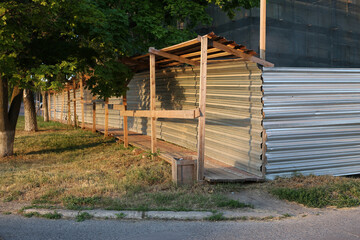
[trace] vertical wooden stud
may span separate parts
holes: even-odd
[[[124,140],[124,147],[127,148],[128,148],[128,127],[127,116],[124,116],[123,119],[123,124]],[[123,103],[124,109],[126,112],[127,108],[127,99],[126,92],[123,96]]]
[[[76,105],[76,83],[74,79],[73,82],[73,100],[74,112],[73,110],[74,114],[74,126],[77,127],[77,120]]]
[[[56,122],[56,114],[57,100],[56,92],[55,91],[53,96],[54,98],[54,119]]]
[[[266,0],[261,0],[260,3],[260,58],[265,60],[266,48]]]
[[[92,110],[93,119],[92,124],[92,132],[94,132],[95,134],[96,130],[96,102],[93,100],[96,100],[96,97],[94,96],[93,95]]]
[[[60,118],[60,122],[64,121],[63,120],[63,114],[64,108],[65,96],[65,92],[63,89],[62,94],[62,100],[61,109]]]
[[[108,135],[108,117],[109,113],[108,108],[108,103],[109,101],[107,97],[105,100],[105,122],[104,137],[107,137]]]
[[[68,86],[67,89],[67,95],[68,101],[66,102],[68,102],[67,106],[68,110],[68,117],[67,121],[68,125],[71,125],[71,111],[70,106],[71,108],[70,93],[70,86]]]
[[[52,119],[51,114],[51,91],[48,91],[48,105],[49,119],[50,121]]]
[[[199,102],[200,116],[198,119],[198,148],[197,171],[197,181],[203,181],[204,175],[204,170],[205,148],[205,123],[206,101],[206,92],[207,70],[207,57],[208,41],[208,37],[201,37],[201,51],[200,74],[200,81],[199,98]]]
[[[84,129],[85,127],[85,123],[84,108],[84,98],[83,83],[83,79],[84,78],[80,77],[80,87],[81,103],[81,128]]]
[[[156,109],[156,91],[155,72],[155,55],[150,53],[150,108],[152,114]],[[156,132],[156,119],[155,117],[151,117],[151,153],[154,154],[157,152]],[[154,159],[155,155],[152,155],[153,160]]]

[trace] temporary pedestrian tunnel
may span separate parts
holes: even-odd
[[[198,159],[203,153],[205,179],[212,182],[221,181],[254,181],[277,176],[288,176],[295,173],[344,175],[360,173],[360,140],[357,136],[360,130],[359,120],[360,80],[360,69],[315,69],[262,67],[273,64],[255,57],[255,53],[243,46],[213,34],[209,34],[202,37],[159,50],[151,49],[149,54],[122,60],[137,72],[129,84],[126,99],[111,98],[106,102],[95,101],[91,104],[85,104],[93,98],[87,90],[82,97],[83,101],[77,101],[76,113],[81,113],[81,105],[84,104],[84,118],[79,120],[88,123],[96,123],[98,129],[116,135],[125,140],[126,133],[120,129],[128,129],[129,142],[141,147],[151,148],[150,142],[155,140],[145,135],[152,135],[151,122],[156,131],[157,144],[161,156],[167,160],[191,155]],[[204,94],[204,73],[206,73],[206,110],[201,110],[201,94]],[[79,97],[81,91],[76,91],[74,96],[70,93],[70,101],[76,101]],[[61,100],[58,96],[55,107],[55,112],[59,111]],[[207,46],[201,55],[201,47],[206,40]],[[92,104],[96,104],[96,116],[93,115]],[[199,118],[204,117],[206,123],[201,126]],[[156,84],[151,87],[151,81]],[[203,125],[205,130],[200,130]],[[62,111],[67,112],[66,107]]]

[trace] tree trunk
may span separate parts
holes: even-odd
[[[30,90],[27,89],[23,91],[24,104],[25,124],[25,131],[36,131],[38,130],[37,126],[37,122],[35,105],[33,92]]]
[[[48,101],[47,92],[43,92],[43,112],[44,120],[45,122],[49,122],[49,116],[48,105]]]
[[[11,102],[9,109],[8,102],[8,80],[0,75],[0,157],[8,156],[13,154],[13,149],[16,125],[20,110],[22,98],[22,90],[17,87],[14,87]]]

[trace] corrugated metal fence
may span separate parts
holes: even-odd
[[[267,134],[267,174],[267,178],[273,178],[278,175],[290,175],[296,172],[307,174],[318,174],[347,175],[360,173],[360,69],[327,69],[305,68],[265,68],[263,73],[264,109],[265,118],[263,124]]]
[[[208,65],[206,113],[206,145],[205,154],[212,158],[262,177],[260,169],[262,164],[261,157],[262,107],[261,72],[255,63],[240,61]],[[199,68],[186,67],[162,70],[156,72],[156,81],[157,109],[171,110],[176,109],[194,109],[198,106],[199,96]],[[157,119],[157,137],[162,139],[193,150],[197,150],[197,120],[171,119]],[[129,90],[127,94],[128,110],[149,109],[149,72],[143,72],[135,75],[129,86]],[[136,118],[128,117],[129,130],[144,134],[150,134],[150,121],[146,118]],[[122,128],[122,118],[119,111],[112,109],[112,104],[120,104],[123,100],[112,97],[109,101],[109,128]],[[101,102],[96,105],[96,123],[104,126],[104,106]],[[92,123],[92,105],[85,105],[85,122]],[[57,118],[60,118],[61,101],[62,97],[58,94],[57,101]],[[81,121],[81,104],[77,100],[77,117]],[[84,91],[84,100],[91,100],[92,96],[88,91]],[[63,116],[67,117],[67,110],[65,106]],[[77,98],[80,98],[80,93],[77,89]],[[73,96],[72,90],[70,94],[72,100]],[[74,104],[71,103],[71,110]]]

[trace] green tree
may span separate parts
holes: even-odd
[[[13,145],[16,125],[22,98],[22,89],[38,89],[59,88],[78,72],[87,73],[92,76],[86,85],[93,93],[103,98],[114,96],[120,96],[126,92],[126,84],[131,78],[133,74],[131,70],[121,62],[122,58],[145,52],[150,45],[159,48],[186,40],[195,36],[194,28],[202,24],[208,24],[211,20],[205,10],[210,3],[220,6],[229,16],[233,16],[234,10],[240,7],[250,8],[258,5],[258,0],[130,0],[10,0],[0,2],[0,156],[12,155],[13,151]],[[9,108],[9,89],[14,89]]]

